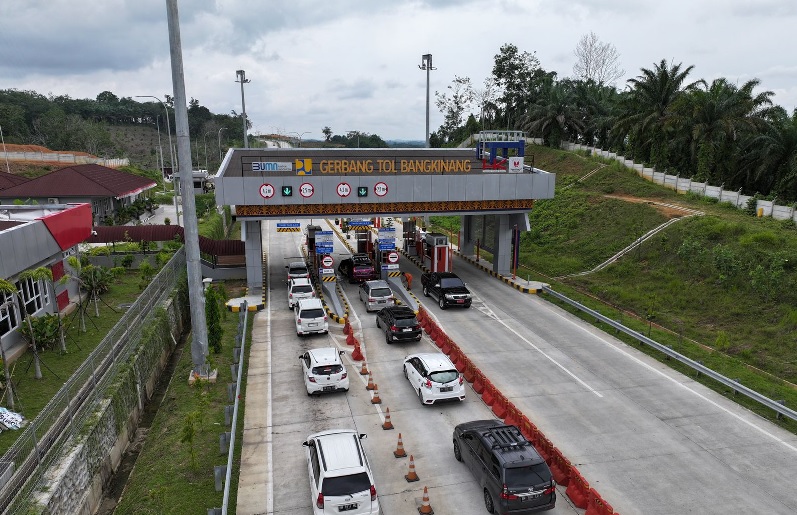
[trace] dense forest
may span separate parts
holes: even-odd
[[[772,91],[763,91],[757,78],[740,85],[721,77],[710,82],[692,77],[693,67],[663,60],[641,71],[620,90],[611,82],[622,75],[614,47],[596,40],[594,34],[581,40],[573,77],[559,78],[556,72],[543,70],[536,55],[505,43],[495,56],[491,75],[484,80],[483,88],[474,88],[469,77],[456,77],[444,92],[435,92],[437,106],[445,120],[430,136],[431,147],[455,146],[479,130],[500,129],[524,130],[530,137],[542,138],[546,145],[556,147],[566,140],[611,150],[660,171],[779,201],[797,202],[797,110],[791,113],[772,103]],[[78,150],[101,156],[126,157],[109,130],[112,126],[148,126],[166,132],[165,113],[174,121],[173,98],[167,95],[164,104],[152,98],[120,98],[111,92],[102,92],[94,99],[73,99],[67,96],[44,96],[33,91],[0,90],[0,118],[6,143],[39,144],[54,150]],[[214,114],[192,97],[188,107],[189,129],[192,141],[207,143],[208,134],[228,146],[243,146],[239,114]],[[334,136],[330,128],[324,126],[325,143],[336,146],[372,148],[388,146],[379,136],[356,131]]]

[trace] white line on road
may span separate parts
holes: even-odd
[[[267,388],[268,390],[266,422],[267,434],[266,433],[267,451],[267,514],[274,513],[273,471],[272,432],[272,404],[273,400],[272,389],[272,365],[271,346],[272,342],[271,335],[271,294],[269,284],[262,284],[263,288],[268,288],[266,307],[267,313],[267,348],[268,376]],[[267,231],[266,242],[266,254],[270,256],[270,237],[271,231]],[[267,273],[266,278],[271,277]]]

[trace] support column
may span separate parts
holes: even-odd
[[[512,236],[515,225],[522,232],[530,231],[530,227],[527,213],[520,213],[516,214],[504,214],[496,216],[496,225],[495,229],[493,271],[501,275],[512,275]]]
[[[473,226],[474,228],[473,220],[475,215],[463,215],[461,218],[461,230],[459,251],[464,255],[469,256],[475,254],[475,240]]]
[[[251,221],[241,221],[242,226],[241,230],[242,238],[245,243],[246,272],[249,295],[254,295],[261,294],[263,290],[262,251],[262,227],[260,219]]]

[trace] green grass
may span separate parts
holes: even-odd
[[[226,312],[226,318],[222,322],[224,332],[222,353],[208,356],[218,373],[216,384],[189,385],[188,380],[192,367],[190,341],[186,343],[170,385],[152,425],[146,442],[138,458],[120,502],[115,511],[116,515],[153,513],[188,514],[206,513],[207,508],[222,507],[223,492],[215,492],[213,470],[216,465],[226,465],[228,455],[219,453],[219,435],[230,428],[224,424],[224,406],[231,404],[227,396],[227,384],[233,381],[230,367],[239,314]],[[239,407],[236,437],[236,454],[230,489],[229,513],[235,513],[245,406]],[[200,413],[193,442],[194,459],[191,455],[191,445],[180,440],[191,413]],[[251,324],[254,316],[250,312],[246,346],[247,354],[251,343]],[[245,381],[242,385],[241,400],[245,399]],[[248,367],[248,359],[243,366]]]

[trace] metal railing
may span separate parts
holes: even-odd
[[[640,333],[629,328],[620,323],[605,316],[553,290],[547,286],[543,285],[542,289],[544,293],[548,294],[574,307],[621,332],[657,350],[691,368],[699,373],[703,374],[720,383],[775,411],[780,416],[784,416],[797,421],[797,412],[777,401],[769,398],[745,386],[734,380],[724,376],[698,362],[691,359],[675,351],[671,348],[661,344]]]
[[[143,327],[147,326],[146,321],[156,315],[156,309],[173,291],[177,280],[185,269],[185,249],[180,249],[163,268],[87,358],[41,411],[28,425],[0,462],[0,513],[21,513],[26,511],[27,505],[35,491],[40,488],[45,471],[60,457],[66,443],[85,425],[115,379],[120,367],[124,366],[138,345]]]

